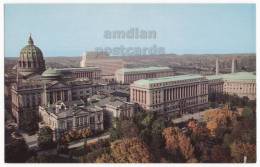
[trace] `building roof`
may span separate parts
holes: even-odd
[[[55,69],[58,71],[89,71],[96,70],[100,70],[100,68],[98,67],[90,66],[88,67],[83,67],[69,68],[63,68]]]
[[[185,80],[194,79],[198,79],[203,77],[204,76],[193,74],[189,74],[187,75],[182,75],[174,76],[166,77],[156,78],[144,79],[135,81],[134,84],[136,84],[142,86],[151,84],[162,83],[176,81]]]
[[[60,118],[64,118],[81,115],[84,114],[88,114],[94,112],[99,112],[103,110],[100,108],[94,107],[96,106],[85,105],[85,103],[80,100],[76,100],[76,101],[67,102],[63,103],[62,101],[59,101],[55,104],[53,104],[46,108],[46,111],[55,115],[60,119]],[[56,114],[56,109],[57,105],[61,105],[64,104],[66,108],[59,108],[58,114],[57,112]]]
[[[252,72],[239,72],[235,73],[223,74],[215,75],[207,76],[207,79],[211,80],[213,79],[217,79],[230,80],[232,81],[241,80],[239,81],[244,80],[256,80],[256,75]]]
[[[44,77],[57,77],[62,75],[62,73],[61,72],[57,70],[52,68],[49,68],[43,72],[42,75]]]
[[[154,71],[167,70],[171,70],[171,68],[167,67],[160,67],[153,66],[149,67],[135,68],[122,68],[116,71],[119,72],[123,73],[134,72],[150,72]]]
[[[210,75],[205,77],[208,79],[209,80],[222,79],[221,75]]]

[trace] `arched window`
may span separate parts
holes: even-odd
[[[31,62],[29,60],[28,62],[28,66],[30,69],[31,65]]]

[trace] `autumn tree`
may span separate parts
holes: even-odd
[[[163,130],[163,134],[165,141],[165,148],[170,154],[175,155],[177,154],[178,148],[178,128],[174,127],[171,127],[167,128]]]
[[[222,138],[226,131],[231,129],[234,125],[236,121],[238,115],[228,109],[228,107],[227,106],[222,109],[218,109],[210,110],[204,114],[204,119],[207,124],[206,126],[209,130],[212,136],[216,136]]]
[[[231,148],[231,155],[235,163],[236,162],[242,162],[244,161],[244,157],[248,158],[247,159],[247,162],[251,163],[255,163],[256,161],[256,145],[254,144],[245,143],[239,142],[235,142],[231,145],[230,150]]]
[[[181,155],[186,161],[191,159],[194,158],[194,149],[190,141],[190,138],[189,138],[184,134],[181,132],[179,128],[175,127],[167,127],[169,128],[165,128],[163,132],[163,135],[165,139],[165,149],[174,156],[179,156],[180,153]]]
[[[205,123],[201,123],[201,121],[199,124],[197,120],[192,119],[188,121],[187,126],[190,132],[190,136],[192,143],[198,143],[198,142],[207,140],[209,137],[209,133],[210,133]]]
[[[115,162],[113,157],[109,154],[107,153],[102,154],[100,157],[99,156],[96,160],[96,163],[114,163]]]
[[[107,162],[126,163],[145,163],[152,162],[152,157],[149,151],[147,146],[141,140],[137,138],[129,138],[131,139],[124,138],[126,139],[117,140],[112,143],[111,144],[111,151],[110,155],[104,154],[97,158],[97,162]]]
[[[194,158],[194,149],[191,143],[189,138],[183,134],[180,134],[178,139],[179,143],[179,145],[180,151],[187,161],[188,160]]]

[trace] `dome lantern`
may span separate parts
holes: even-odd
[[[31,34],[31,32],[29,36],[28,43],[30,45],[34,45],[33,38],[32,40]]]

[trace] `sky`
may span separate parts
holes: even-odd
[[[5,57],[18,57],[21,49],[27,44],[28,37],[31,32],[35,44],[40,48],[46,57],[55,56],[79,56],[86,51],[93,51],[97,48],[111,48],[122,47],[127,48],[131,47],[150,48],[154,46],[164,49],[165,53],[185,54],[248,53],[256,53],[256,24],[255,20],[256,16],[255,5],[251,4],[100,4],[16,4],[5,4],[4,10],[5,26]],[[127,32],[133,28],[147,32],[151,31],[156,32],[156,38],[150,39],[108,39],[104,37],[105,32],[112,32],[119,31]]]

